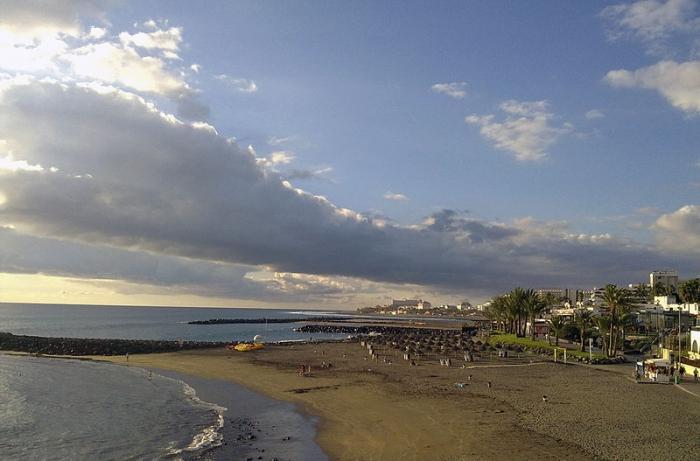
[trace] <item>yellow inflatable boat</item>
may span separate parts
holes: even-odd
[[[262,349],[264,348],[264,345],[260,343],[240,343],[236,345],[235,344],[234,349],[237,351],[244,352]]]

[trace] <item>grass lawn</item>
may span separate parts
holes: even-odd
[[[557,347],[553,345],[549,345],[546,341],[533,340],[528,337],[517,337],[513,334],[496,334],[490,336],[489,342],[492,344],[500,343],[518,345],[530,348],[541,348],[548,349],[552,351]],[[567,349],[567,355],[585,358],[589,358],[589,351],[583,352],[577,350]],[[606,357],[603,354],[593,352],[593,359],[601,359]],[[564,349],[560,345],[557,349]]]

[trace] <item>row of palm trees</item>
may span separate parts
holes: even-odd
[[[632,294],[629,290],[610,284],[605,287],[602,297],[603,306],[607,310],[603,316],[593,317],[592,312],[584,309],[577,310],[570,322],[561,316],[553,316],[548,321],[549,332],[555,337],[555,345],[559,344],[559,338],[563,336],[569,325],[573,324],[578,332],[581,351],[585,350],[585,341],[596,329],[603,338],[603,349],[608,356],[614,356],[624,341],[625,330],[634,322],[634,318],[629,311],[634,306]],[[504,330],[508,333],[513,333],[522,338],[526,335],[526,325],[528,320],[533,327],[536,319],[547,310],[556,304],[559,300],[550,293],[540,294],[531,289],[525,289],[518,287],[503,295],[495,297],[485,313]],[[535,329],[531,326],[530,331],[531,338],[535,340]],[[700,295],[700,283],[698,291]]]
[[[513,333],[520,337],[524,337],[526,333],[526,325],[528,320],[532,326],[535,320],[546,310],[556,304],[558,300],[552,293],[538,294],[534,289],[525,289],[518,287],[506,294],[493,298],[490,305],[487,309],[486,314],[494,321],[499,323],[500,327],[508,333]],[[535,330],[531,327],[531,338],[535,339]]]

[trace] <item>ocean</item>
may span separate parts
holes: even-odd
[[[0,458],[4,460],[79,460],[178,459],[195,458],[201,452],[221,442],[219,429],[222,422],[224,408],[198,399],[194,390],[182,381],[151,373],[141,369],[93,362],[0,354]]]
[[[11,355],[0,353],[0,460],[80,460],[233,459],[246,454],[245,447],[234,448],[224,437],[236,438],[233,426],[240,425],[240,419],[254,413],[259,420],[253,424],[267,426],[270,433],[279,421],[287,421],[295,442],[279,447],[268,445],[268,453],[275,448],[284,453],[294,451],[296,459],[323,460],[327,458],[314,442],[315,423],[284,402],[274,401],[231,383],[207,381],[169,373],[88,361]],[[267,309],[238,309],[45,305],[0,303],[0,331],[21,335],[65,337],[217,341],[248,340],[260,334],[264,341],[340,338],[346,335],[301,334],[292,330],[300,323],[261,324],[189,325],[187,321],[217,318],[306,318],[319,315],[320,311],[298,311]],[[205,391],[212,401],[201,400],[196,387]]]
[[[347,335],[335,335],[323,333],[303,334],[293,331],[301,323],[196,325],[188,325],[188,321],[218,318],[305,318],[322,315],[345,315],[328,311],[299,311],[279,309],[139,307],[29,304],[0,303],[0,332],[9,332],[14,334],[53,337],[178,340],[217,341],[251,341],[255,335],[261,335],[265,342],[288,340],[343,338]]]

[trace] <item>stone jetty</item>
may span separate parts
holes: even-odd
[[[362,334],[379,333],[383,335],[390,334],[408,333],[409,332],[420,335],[440,334],[447,330],[435,328],[421,328],[394,326],[378,325],[354,325],[350,324],[346,325],[328,324],[310,324],[300,327],[297,331],[304,333],[335,333]]]
[[[317,322],[340,321],[348,320],[348,318],[340,317],[309,317],[307,318],[236,318],[232,319],[222,318],[203,320],[196,320],[188,322],[188,324],[197,325],[237,324],[263,324],[267,323],[274,324],[284,323]]]
[[[72,355],[76,356],[91,355],[119,355],[143,353],[170,352],[188,349],[197,349],[222,347],[228,343],[220,342],[145,340],[106,339],[72,338],[54,338],[31,336],[16,335],[9,333],[0,333],[0,350],[55,355]]]

